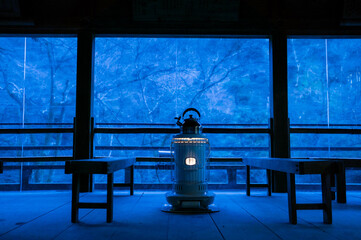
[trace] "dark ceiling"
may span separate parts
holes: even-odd
[[[0,31],[4,33],[10,32],[34,32],[38,31],[71,32],[80,29],[90,29],[100,33],[147,33],[210,34],[267,34],[274,30],[285,31],[289,33],[309,33],[313,34],[352,33],[359,34],[361,23],[361,1],[357,0],[271,0],[267,1],[255,0],[125,0],[0,0]]]

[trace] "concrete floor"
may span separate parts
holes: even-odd
[[[220,212],[209,214],[173,214],[161,212],[161,207],[165,202],[164,192],[144,191],[137,190],[134,196],[129,196],[126,191],[116,191],[114,199],[114,223],[105,223],[105,210],[99,209],[95,210],[80,209],[80,224],[72,224],[70,220],[71,196],[70,191],[0,192],[0,239],[146,239],[207,239],[306,239],[361,239],[361,191],[347,191],[348,204],[339,204],[333,201],[333,225],[326,225],[322,223],[322,211],[318,210],[308,211],[298,211],[298,225],[292,225],[288,223],[287,194],[275,194],[271,197],[267,197],[264,191],[253,192],[251,197],[247,197],[243,191],[216,192],[216,205],[220,208]],[[297,202],[320,202],[321,196],[320,192],[297,192]],[[92,201],[105,201],[105,191],[97,191],[93,193],[82,194],[81,200]]]

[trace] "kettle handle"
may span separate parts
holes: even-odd
[[[200,119],[201,115],[197,109],[193,108],[189,108],[187,109],[183,112],[182,118],[183,117],[184,119],[185,114],[190,111],[193,111],[197,113]]]

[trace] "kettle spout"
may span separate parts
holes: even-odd
[[[173,118],[177,120],[176,124],[179,126],[180,126],[184,125],[180,122],[181,116]]]

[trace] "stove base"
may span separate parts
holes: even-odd
[[[172,205],[168,204],[164,204],[161,209],[161,211],[171,213],[185,213],[190,214],[209,213],[213,213],[218,212],[220,211],[218,207],[214,204],[209,205],[208,208],[204,209],[205,208],[174,208]]]
[[[214,212],[218,211],[214,205],[210,205],[213,203],[215,197],[214,193],[209,192],[205,194],[201,195],[193,195],[179,194],[172,192],[167,192],[166,197],[168,204],[164,205],[162,211],[169,212],[197,213],[205,213]]]

